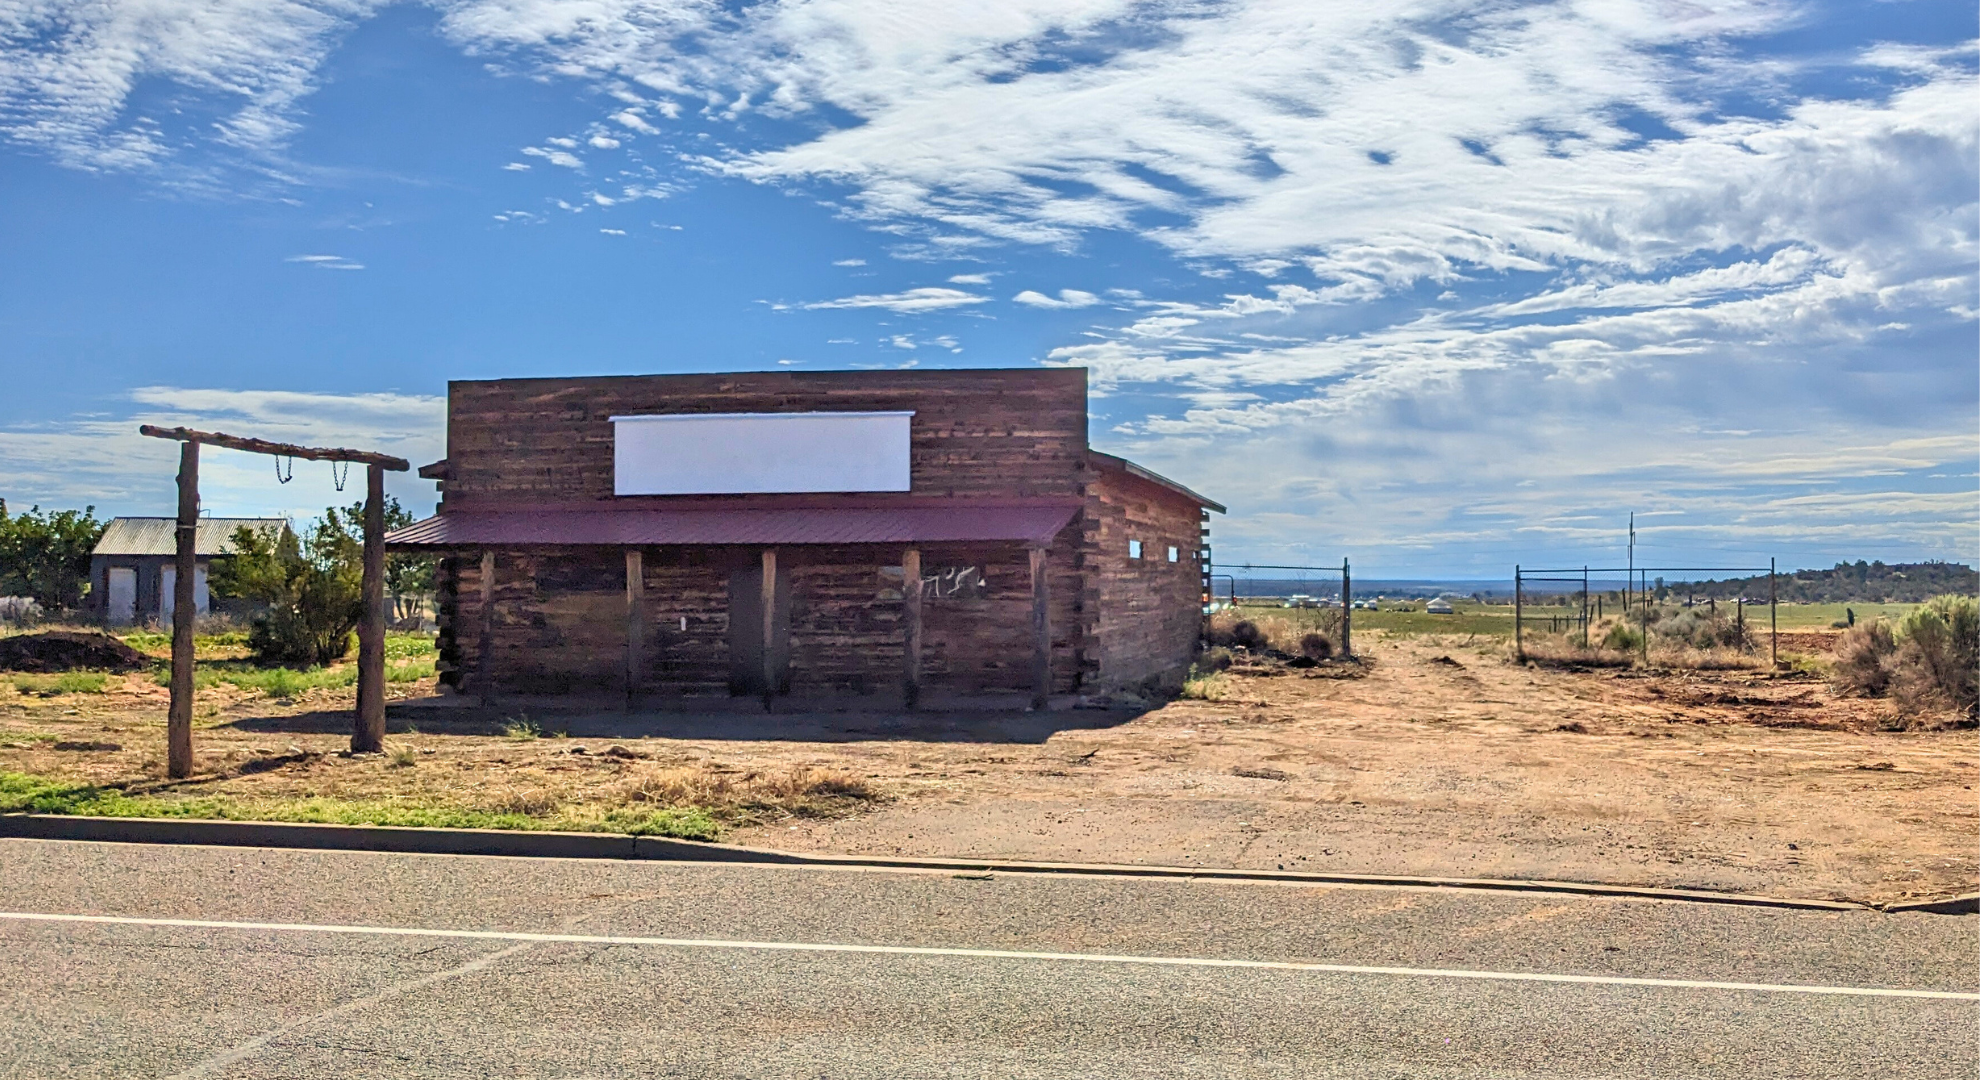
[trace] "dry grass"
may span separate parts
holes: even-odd
[[[1507,657],[1546,665],[1588,668],[1625,668],[1645,665],[1645,654],[1637,649],[1614,648],[1602,642],[1601,627],[1591,629],[1590,646],[1582,646],[1580,634],[1526,634],[1518,652],[1509,644]],[[1653,636],[1646,665],[1651,668],[1698,671],[1759,671],[1768,669],[1769,662],[1766,657],[1738,649],[1722,647],[1701,648],[1688,643],[1658,640]]]
[[[835,818],[856,811],[860,804],[880,801],[882,795],[865,780],[849,772],[809,765],[762,771],[742,771],[701,767],[665,767],[641,771],[618,785],[609,797],[620,804],[644,804],[675,808],[696,807],[730,822],[754,821],[782,816]]]
[[[1331,656],[1339,635],[1340,617],[1339,609],[1313,609],[1291,614],[1278,614],[1269,609],[1223,609],[1210,616],[1210,641],[1218,647],[1242,647],[1254,652],[1270,649],[1291,656],[1307,655],[1316,660]],[[1310,639],[1325,643],[1325,655],[1310,655],[1320,651],[1320,645]]]

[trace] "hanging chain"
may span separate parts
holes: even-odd
[[[348,478],[350,467],[350,462],[346,460],[340,462],[332,461],[333,481],[336,491],[343,492]],[[341,472],[339,467],[341,464]]]
[[[274,458],[275,475],[280,484],[288,484],[293,477],[294,460],[292,456],[288,458],[288,469],[286,475],[283,468],[283,457],[277,454]]]

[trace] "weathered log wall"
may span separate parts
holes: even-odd
[[[613,429],[609,416],[640,414],[911,410],[911,495],[1034,496],[1077,495],[1087,429],[1085,372],[1077,370],[976,370],[944,372],[789,372],[462,381],[450,382],[445,507],[613,498]]]
[[[496,559],[489,674],[492,690],[504,693],[554,694],[623,691],[627,617],[624,553],[618,548],[550,547],[499,550]],[[903,654],[900,548],[877,546],[780,547],[778,560],[789,580],[790,691],[795,694],[851,694],[893,699],[900,691]],[[1028,690],[1031,650],[1029,569],[1024,549],[1012,544],[924,546],[925,567],[976,566],[983,570],[987,594],[977,599],[932,599],[924,606],[924,687],[966,694]],[[640,691],[653,696],[729,694],[728,578],[731,571],[760,565],[754,548],[642,548],[644,616]],[[443,560],[439,576],[441,674],[449,684],[472,692],[481,657],[481,562],[463,554]],[[1070,692],[1080,685],[1081,626],[1078,529],[1069,526],[1051,553],[1055,692]]]
[[[1202,508],[1191,499],[1162,486],[1119,471],[1095,470],[1087,487],[1084,558],[1086,601],[1097,616],[1087,621],[1085,662],[1099,688],[1131,687],[1147,681],[1176,684],[1194,656],[1201,636],[1202,616],[1200,556]],[[1130,558],[1130,540],[1142,543],[1142,558]],[[1168,548],[1177,550],[1177,561],[1168,561]]]

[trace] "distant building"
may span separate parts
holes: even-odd
[[[110,521],[92,553],[90,606],[98,616],[111,625],[169,621],[173,613],[176,575],[176,519],[169,517],[119,517]],[[243,526],[274,540],[289,523],[281,518],[201,518],[196,535],[195,612],[203,614],[209,610],[208,569],[212,559],[234,554],[234,533]]]
[[[1091,693],[1182,677],[1197,647],[1207,590],[1207,515],[1224,507],[1174,482],[1089,447],[1086,372],[1073,369],[725,374],[461,381],[449,384],[448,458],[419,471],[443,485],[436,516],[387,536],[389,550],[441,555],[436,581],[441,681],[462,690],[562,695],[607,692],[671,697],[852,695],[889,708],[907,698]],[[909,567],[919,576],[918,606],[904,587]]]
[[[1429,601],[1424,608],[1426,612],[1432,614],[1454,614],[1454,609],[1448,600],[1439,597]]]

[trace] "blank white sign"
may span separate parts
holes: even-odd
[[[615,495],[652,495],[850,492],[904,492],[910,490],[910,412],[810,412],[799,413],[614,416]]]

